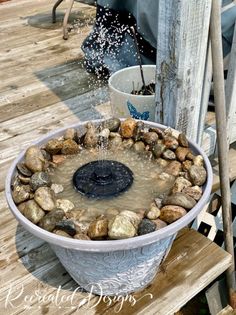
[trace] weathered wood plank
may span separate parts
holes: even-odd
[[[200,111],[201,97],[206,53],[211,5],[211,0],[205,1],[188,1],[182,0],[178,1],[170,0],[167,1],[159,0],[157,48],[157,62],[156,105],[156,119],[166,125],[173,127],[186,133],[192,140],[196,140],[198,131],[197,122],[205,117],[199,117]]]
[[[228,73],[225,88],[225,98],[226,104],[227,120],[228,124],[227,128],[229,143],[235,142],[236,138],[236,85],[236,23],[235,25],[234,34],[233,39],[230,56],[228,68]]]

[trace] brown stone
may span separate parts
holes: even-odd
[[[66,160],[66,156],[64,155],[53,155],[52,158],[52,162],[56,164],[57,165],[62,163]]]
[[[156,224],[156,230],[159,230],[167,226],[167,223],[162,220],[160,220],[159,218],[155,220],[151,220]]]
[[[37,224],[45,215],[45,213],[34,200],[30,200],[25,203],[24,213],[23,211],[25,217],[29,220],[35,224]]]
[[[125,121],[121,122],[120,129],[122,137],[126,138],[130,138],[133,137],[135,131],[136,125],[136,121],[134,119],[130,118],[126,119]]]
[[[66,140],[68,139],[72,140],[76,140],[76,130],[74,128],[70,128],[66,130],[64,135],[64,139]]]
[[[183,207],[179,206],[169,205],[167,205],[162,208],[161,209],[161,213],[159,218],[169,224],[173,223],[174,222],[184,216],[187,212]]]
[[[39,187],[35,192],[34,198],[35,200],[43,210],[47,211],[51,211],[55,209],[56,205],[55,195],[52,189],[48,187]]]
[[[201,186],[205,183],[207,178],[207,174],[206,169],[202,166],[192,165],[192,166],[189,171],[189,175],[193,184],[193,185],[197,186]]]
[[[193,198],[186,194],[181,192],[176,192],[178,193],[174,193],[164,198],[162,202],[163,205],[174,205],[182,207],[186,209],[191,209],[195,206],[196,202]]]
[[[12,197],[15,203],[18,204],[23,202],[29,199],[30,197],[30,189],[29,185],[18,185],[20,186],[15,186],[13,191],[12,193]]]
[[[54,155],[60,152],[63,146],[63,141],[61,140],[55,139],[51,139],[51,141],[50,139],[46,145],[45,150],[51,154]]]
[[[178,137],[178,141],[180,146],[184,147],[188,147],[189,146],[187,138],[185,134],[181,133],[180,133]]]
[[[187,194],[188,195],[197,201],[201,198],[202,194],[202,188],[198,186],[193,186],[191,187],[187,187],[183,189],[183,193]]]
[[[87,131],[84,138],[84,143],[85,147],[89,148],[94,147],[98,144],[98,135],[95,125],[90,122],[88,123],[87,124]]]
[[[175,181],[174,185],[173,186],[172,193],[181,192],[182,192],[184,188],[189,187],[193,186],[192,185],[192,183],[183,177],[178,177]]]
[[[189,152],[189,148],[182,147],[178,147],[175,152],[177,159],[182,162],[186,160],[186,157]]]
[[[147,144],[152,146],[157,143],[158,138],[158,134],[154,132],[148,132],[144,133],[143,137],[143,141]]]
[[[169,136],[165,136],[164,139],[164,145],[165,145],[167,149],[176,150],[179,145],[178,141],[175,137]]]
[[[176,161],[171,161],[165,169],[165,172],[174,176],[178,176],[181,170],[182,166],[180,162]]]
[[[35,172],[39,172],[43,170],[45,161],[41,151],[40,150],[37,146],[31,146],[26,150],[25,157],[25,164],[28,169],[34,173]]]
[[[88,231],[88,234],[89,238],[94,239],[100,239],[106,237],[108,234],[108,219],[104,218],[106,219],[102,219],[94,221],[90,224]]]
[[[184,162],[183,160],[182,167],[183,171],[189,171],[189,170],[191,167],[193,163],[193,162],[189,160],[185,160]]]
[[[72,155],[75,154],[79,152],[79,146],[75,141],[71,139],[68,139],[64,141],[63,144],[62,151],[61,149],[62,154],[68,155]]]

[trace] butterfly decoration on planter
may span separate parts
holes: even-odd
[[[127,101],[127,106],[129,110],[131,117],[135,119],[148,120],[149,116],[149,111],[146,111],[142,113],[138,112],[134,105],[129,101]]]

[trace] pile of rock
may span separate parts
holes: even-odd
[[[194,207],[202,195],[202,186],[206,182],[207,174],[202,156],[194,154],[191,150],[185,135],[169,128],[163,130],[146,126],[143,122],[129,118],[122,122],[118,119],[112,118],[96,126],[90,121],[85,128],[77,130],[68,128],[63,137],[49,140],[42,148],[33,145],[26,150],[24,162],[17,165],[17,174],[12,184],[12,197],[22,214],[33,223],[48,231],[59,235],[82,240],[124,239],[146,234],[160,229],[178,220]],[[63,191],[63,186],[52,182],[49,173],[50,168],[62,164],[69,155],[79,154],[80,150],[88,150],[102,145],[104,149],[119,150],[132,150],[139,154],[145,159],[150,159],[164,170],[158,175],[160,179],[164,180],[174,179],[174,184],[170,194],[154,200],[149,209],[141,209],[136,212],[125,210],[120,212],[115,209],[108,210],[106,215],[101,215],[94,210],[75,209],[74,205],[70,200],[57,198],[57,194]]]

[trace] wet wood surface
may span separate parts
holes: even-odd
[[[177,310],[228,267],[230,263],[230,256],[217,246],[195,231],[185,230],[176,240],[167,260],[152,284],[147,289],[134,295],[136,299],[134,305],[126,301],[119,310],[121,302],[117,301],[109,303],[84,293],[77,293],[72,306],[69,298],[77,286],[62,266],[47,244],[31,235],[20,226],[12,215],[6,203],[4,193],[4,181],[11,162],[24,148],[50,131],[80,121],[110,116],[110,107],[107,96],[107,88],[105,84],[96,80],[93,75],[87,73],[83,67],[83,60],[80,45],[90,29],[95,12],[95,8],[75,2],[70,21],[75,25],[67,41],[63,41],[61,25],[67,2],[63,3],[58,10],[58,22],[51,25],[51,10],[55,0],[12,0],[0,4],[0,182],[0,266],[1,270],[0,281],[0,309],[5,314],[92,314],[113,314],[118,310],[120,314],[171,314]],[[53,299],[62,286],[57,305]],[[43,302],[36,296],[37,292],[46,297]],[[232,171],[232,177],[236,176],[236,166]],[[235,153],[231,159],[236,164]],[[67,297],[67,302],[59,302]],[[211,259],[206,258],[210,251]]]

